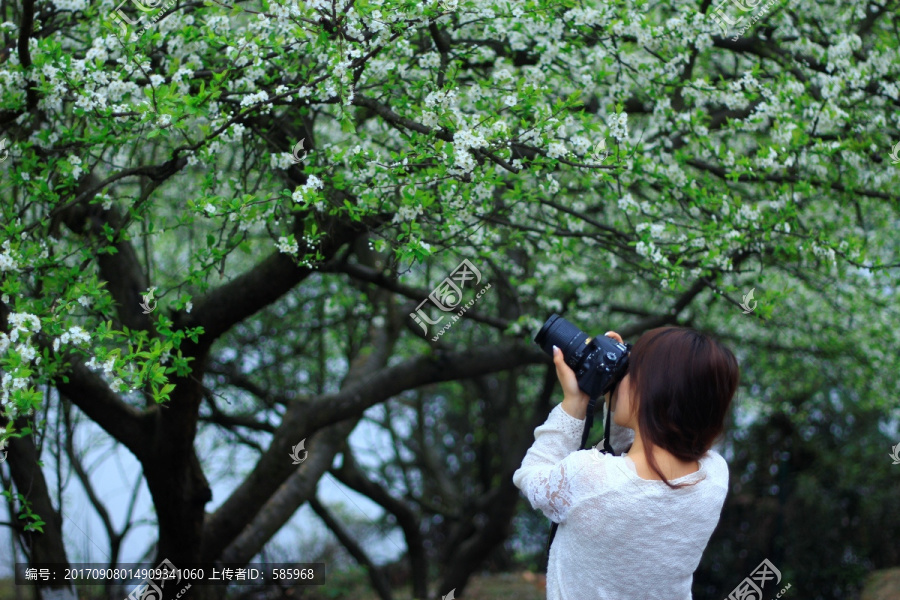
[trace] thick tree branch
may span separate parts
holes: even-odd
[[[248,414],[232,415],[221,411],[216,404],[211,394],[206,394],[205,398],[210,409],[210,415],[206,416],[202,415],[198,416],[200,421],[207,422],[231,430],[237,427],[241,427],[249,429],[253,431],[259,431],[273,434],[276,428],[272,425],[264,421],[258,419]]]
[[[243,528],[238,536],[223,550],[210,546],[204,546],[204,552],[210,551],[209,560],[216,559],[228,564],[245,564],[263,549],[265,545],[288,521],[303,503],[314,497],[319,480],[330,467],[335,455],[341,448],[346,438],[360,420],[355,418],[327,427],[306,438],[301,435],[295,436],[294,445],[306,439],[305,447],[308,453],[307,459],[299,466],[294,465],[289,451],[280,458],[283,465],[292,472],[289,476],[268,499],[252,520]]]
[[[213,359],[206,371],[207,374],[223,376],[226,384],[253,395],[260,399],[268,408],[277,405],[287,406],[294,398],[296,394],[292,392],[293,395],[284,395],[276,394],[253,381],[249,375],[241,372],[234,361],[224,362],[217,362]],[[250,345],[258,343],[259,339],[257,338],[252,341],[239,343]],[[299,399],[305,401],[306,397]],[[257,370],[261,370],[258,366]]]
[[[332,469],[331,473],[343,484],[375,502],[396,518],[398,525],[403,532],[407,547],[407,554],[413,579],[413,597],[418,599],[427,597],[427,556],[417,516],[403,501],[392,496],[381,486],[367,478],[360,469],[349,447],[342,453],[343,461],[340,469]]]
[[[32,433],[19,438],[13,438],[9,441],[8,460],[13,481],[18,491],[30,504],[31,510],[45,521],[42,533],[35,531],[22,531],[22,535],[28,550],[29,563],[55,563],[65,566],[69,565],[62,533],[62,517],[52,504],[48,486],[39,463],[39,457]],[[69,582],[39,582],[37,598],[53,598],[57,600],[65,600],[77,598],[73,587]],[[28,418],[18,418],[15,424],[16,430],[21,431],[28,426]]]
[[[116,253],[100,252],[95,253],[101,278],[106,281],[106,288],[117,304],[117,314],[122,325],[134,330],[149,330],[153,327],[150,318],[140,310],[141,293],[149,287],[147,275],[139,261],[132,243],[120,234],[112,245]],[[73,205],[58,215],[68,228],[78,235],[84,235],[95,244],[107,245],[105,228],[108,226],[119,232],[123,226],[123,219],[116,208],[107,210],[89,203],[90,197],[81,202]],[[97,186],[98,178],[90,174],[82,180],[79,190]]]
[[[27,69],[31,67],[32,63],[29,46],[29,41],[33,32],[34,22],[34,18],[35,0],[24,0],[22,6],[22,15],[19,29],[20,33],[17,44],[17,48],[19,56],[19,61],[23,68]],[[26,105],[29,112],[37,106],[38,98],[37,91],[34,84],[27,84],[26,99]]]
[[[184,328],[203,327],[204,332],[195,348],[192,342],[185,342],[183,349],[188,355],[197,356],[205,353],[212,343],[230,328],[276,301],[313,272],[311,268],[298,266],[292,258],[282,252],[275,252],[251,269],[227,283],[213,290],[197,301],[192,314],[180,314],[176,319],[176,326]],[[350,241],[374,223],[351,223],[336,223],[320,248],[326,260],[334,256],[339,248]]]
[[[65,211],[74,206],[91,199],[109,185],[120,179],[136,175],[147,176],[153,181],[164,180],[180,170],[187,164],[187,158],[173,158],[159,165],[149,165],[124,169],[110,176],[98,183],[94,183],[76,195],[73,199],[62,205],[53,208],[46,217],[36,221],[23,230],[28,232],[44,224],[46,220],[52,221],[58,217]]]
[[[70,413],[71,403],[63,400],[62,412],[65,425],[64,437],[65,441],[65,451],[71,465],[83,487],[91,504],[99,515],[101,519],[110,544],[110,552],[107,563],[108,568],[114,568],[118,565],[120,551],[123,540],[133,525],[132,517],[141,483],[140,476],[135,483],[128,506],[124,523],[121,531],[117,531],[108,511],[100,498],[91,482],[89,474],[82,465],[81,460],[74,448],[74,432]],[[113,579],[105,580],[104,586],[107,597],[112,598],[117,584]]]
[[[209,519],[204,538],[204,548],[211,549],[226,547],[241,530],[249,515],[255,515],[283,481],[293,472],[290,462],[283,459],[290,454],[293,445],[321,429],[350,418],[358,417],[368,408],[406,390],[430,383],[452,380],[505,370],[521,365],[548,362],[550,358],[536,347],[515,344],[485,348],[458,354],[416,357],[394,366],[382,369],[361,378],[335,393],[325,395],[312,404],[293,403],[288,409],[268,449],[260,458],[253,471]]]
[[[475,529],[474,535],[469,536],[459,545],[454,547],[449,565],[443,571],[443,578],[439,590],[457,589],[461,593],[464,589],[472,572],[509,536],[511,520],[515,512],[520,492],[512,482],[512,471],[501,476],[499,487],[491,491],[488,508],[484,513],[486,521]]]
[[[328,268],[328,271],[345,273],[354,279],[371,283],[379,287],[401,295],[413,300],[420,301],[428,297],[430,291],[425,291],[403,284],[396,280],[375,269],[358,264],[344,261]],[[508,321],[469,309],[463,316],[499,329],[503,332],[509,325]]]
[[[310,506],[337,538],[347,551],[359,564],[365,568],[376,592],[382,600],[392,600],[393,597],[389,583],[382,569],[375,565],[362,548],[343,527],[340,522],[333,517],[315,496],[309,499]]]
[[[273,454],[271,444],[258,463],[257,467],[238,489],[244,492],[236,499],[234,493],[219,510],[210,517],[205,525],[201,554],[208,560],[220,558],[219,553],[229,558],[225,562],[245,562],[250,560],[304,502],[315,493],[315,486],[324,471],[330,467],[334,456],[361,416],[361,412],[342,423],[335,422],[322,428],[312,429],[299,434],[280,426],[274,437],[288,439],[290,447],[312,434],[311,442],[319,446],[315,460],[299,469],[294,469],[293,461],[289,464],[284,458],[292,456],[291,451],[278,458]],[[395,314],[383,328],[372,328],[373,344],[369,353],[353,361],[341,388],[352,386],[356,382],[384,369],[399,334],[398,320]],[[277,480],[263,495],[258,495],[246,484],[255,478],[261,461]],[[288,409],[302,410],[307,404],[298,400],[293,402]]]
[[[108,434],[126,447],[140,460],[147,458],[149,432],[155,407],[144,413],[124,402],[106,383],[100,376],[90,371],[79,359],[71,357],[68,371],[58,377],[55,384],[60,394],[68,398],[92,420],[102,427]]]

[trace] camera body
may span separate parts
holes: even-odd
[[[579,388],[591,398],[598,398],[613,390],[627,372],[631,345],[620,343],[606,336],[591,337],[570,322],[554,313],[544,324],[534,340],[548,355],[553,356],[553,345],[560,347],[566,364],[574,371],[578,381]]]

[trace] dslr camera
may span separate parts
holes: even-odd
[[[631,344],[622,344],[606,336],[591,337],[570,322],[554,313],[543,325],[534,340],[552,358],[554,345],[560,348],[566,364],[575,372],[580,389],[592,399],[596,399],[613,390],[625,375],[628,367]]]

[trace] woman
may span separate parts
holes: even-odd
[[[709,336],[688,328],[665,327],[647,331],[632,348],[628,372],[612,394],[613,423],[610,442],[619,456],[602,454],[595,449],[579,450],[588,398],[578,387],[575,373],[565,364],[561,351],[554,347],[554,362],[564,394],[563,402],[552,410],[546,422],[535,430],[535,441],[512,479],[532,504],[560,526],[550,549],[547,577],[547,600],[691,600],[692,576],[718,520],[727,490],[728,472],[724,458],[709,448],[723,430],[725,417],[738,384],[739,370],[734,353]],[[608,336],[622,343],[620,335],[608,331]]]

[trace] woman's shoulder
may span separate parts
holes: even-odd
[[[706,453],[703,458],[712,466],[723,469],[727,471],[727,463],[720,453],[714,449],[710,448]]]
[[[597,447],[593,447],[572,452],[564,460],[573,472],[579,472],[595,482],[603,481],[608,484],[611,477],[620,470],[619,465],[624,458],[612,454],[600,452]]]
[[[712,483],[727,487],[729,475],[727,463],[725,460],[717,451],[710,449],[701,459]]]

